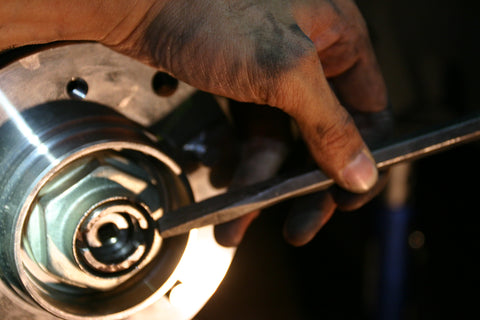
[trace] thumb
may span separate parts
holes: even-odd
[[[285,93],[291,92],[289,96],[283,96],[281,100],[283,105],[277,105],[291,115],[296,121],[314,159],[324,172],[335,180],[338,185],[351,192],[360,193],[366,192],[375,185],[378,175],[375,163],[351,116],[340,104],[325,77],[319,59],[311,60],[304,67],[296,70],[297,74],[283,82],[288,88],[281,88],[276,92]]]

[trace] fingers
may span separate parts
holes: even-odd
[[[241,187],[265,180],[274,176],[277,172],[287,155],[287,148],[282,142],[264,138],[262,139],[254,138],[243,146],[242,159],[232,181],[231,188]],[[235,246],[239,245],[244,236],[247,229],[254,219],[259,215],[260,211],[256,211],[238,219],[219,225],[215,227],[215,235],[218,243],[225,246]]]
[[[234,246],[238,246],[241,242],[248,228],[253,221],[257,218],[261,211],[255,211],[240,218],[220,225],[216,226],[214,231],[216,240],[220,245],[228,247]]]
[[[332,90],[326,76],[331,76],[340,97],[357,110],[379,110],[381,102],[372,104],[371,91],[382,92],[377,73],[372,71],[372,57],[367,54],[356,55],[358,47],[339,46],[348,48],[346,56],[338,56],[347,63],[340,67],[341,73],[330,74],[331,65],[339,63],[339,59],[328,60],[328,52],[324,52],[325,65],[321,65],[322,53],[318,51],[311,39],[315,34],[307,32],[310,38],[299,28],[290,12],[289,1],[251,1],[249,6],[244,6],[244,1],[214,2],[200,2],[194,6],[188,1],[170,1],[158,12],[149,14],[138,30],[144,32],[135,32],[118,48],[174,75],[179,79],[205,91],[237,100],[271,105],[282,109],[295,119],[314,159],[324,172],[335,180],[337,184],[349,191],[360,193],[367,191],[375,185],[378,173],[369,151],[350,115],[341,104]],[[316,28],[320,22],[326,23],[318,29],[318,38],[324,34],[321,29],[345,30],[336,23],[343,6],[336,6],[323,20],[310,25]],[[250,153],[244,168],[252,168],[267,161],[257,161]],[[236,230],[241,233],[251,220],[245,219]],[[367,83],[362,83],[360,78],[362,71],[369,74]],[[312,4],[321,2],[325,7],[337,1],[311,1]],[[251,172],[261,172],[247,169],[243,179]],[[311,21],[319,21],[313,15]],[[354,3],[349,0],[340,3]]]
[[[298,1],[294,11],[301,28],[312,39],[323,67],[325,75],[332,83],[339,99],[344,106],[360,111],[370,112],[383,110],[387,104],[386,86],[377,62],[370,40],[366,24],[355,2],[350,0],[332,0],[328,1],[316,0]]]
[[[369,202],[381,192],[385,187],[388,181],[389,175],[389,170],[380,172],[378,181],[372,189],[365,193],[361,194],[355,194],[347,192],[339,188],[333,187],[331,191],[332,196],[339,209],[343,211],[352,211],[356,210],[360,208]]]
[[[385,109],[387,105],[386,87],[370,43],[367,30],[361,14],[353,1],[347,0],[336,0],[327,2],[311,1],[316,6],[307,6],[318,9],[311,14],[303,6],[295,11],[297,16],[303,18],[301,25],[303,31],[312,39],[316,53],[315,59],[320,60],[317,64],[313,57],[306,64],[311,74],[304,70],[305,74],[296,76],[308,80],[303,82],[300,88],[288,82],[288,87],[297,90],[296,101],[289,101],[293,107],[290,114],[297,120],[313,156],[322,169],[342,187],[349,191],[362,193],[373,187],[377,178],[377,173],[370,154],[350,116],[340,104],[354,111],[367,112],[377,112]],[[313,18],[320,15],[324,18],[320,20]],[[334,86],[335,94],[330,88],[330,83]],[[323,17],[327,12],[328,19]],[[283,108],[291,107],[286,104]],[[297,71],[303,71],[299,67]]]
[[[265,180],[274,176],[277,172],[287,156],[290,134],[289,136],[290,122],[288,116],[278,110],[273,109],[269,107],[235,102],[231,101],[230,110],[242,141],[242,149],[240,162],[232,181],[230,188],[232,189],[248,185]],[[256,211],[233,221],[222,224],[215,227],[215,234],[217,242],[224,246],[238,246],[242,240],[247,229],[257,216],[259,215],[260,211]]]
[[[286,111],[296,120],[313,157],[325,173],[331,177],[342,187],[352,192],[361,193],[370,189],[377,182],[377,172],[376,167],[369,151],[358,131],[351,116],[340,104],[331,89],[323,73],[320,63],[317,58],[309,61],[296,70],[297,74],[292,74],[290,79],[285,80],[284,86],[279,88],[280,101],[284,104],[277,105]],[[304,81],[298,81],[299,77]]]
[[[141,47],[127,51],[147,54],[145,60],[168,71],[179,79],[205,91],[239,100],[275,106],[290,114],[297,122],[317,164],[342,187],[353,192],[365,192],[376,183],[377,173],[369,152],[349,114],[339,103],[326,79],[314,44],[298,26],[289,12],[288,2],[258,2],[252,2],[252,6],[240,9],[222,2],[215,6],[193,6],[198,10],[193,12],[189,1],[173,1],[168,3],[146,28],[148,36]],[[234,9],[234,14],[224,14]],[[215,37],[209,36],[215,29]],[[180,23],[167,23],[173,20]]]
[[[366,112],[377,112],[385,109],[387,105],[387,92],[384,80],[382,76],[371,47],[369,43],[361,44],[362,49],[359,56],[353,65],[342,73],[336,76],[331,78],[331,82],[339,99],[344,105],[356,110]],[[322,59],[322,54],[319,58]]]
[[[284,225],[284,238],[291,244],[295,246],[301,246],[311,241],[318,232],[327,222],[331,217],[335,211],[336,205],[330,193],[326,192],[320,192],[297,199],[293,202],[290,214],[288,215]]]
[[[390,107],[380,112],[358,112],[352,111],[351,113],[359,130],[360,130],[362,136],[366,142],[371,148],[380,146],[378,145],[383,145],[391,138],[395,131],[395,124]]]
[[[387,105],[387,89],[373,50],[366,25],[362,16],[354,1],[346,0],[334,0],[336,17],[337,32],[334,32],[333,41],[324,47],[317,47],[319,57],[324,67],[326,77],[331,80],[340,101],[346,106],[358,111],[373,112],[384,110]]]
[[[317,193],[309,195],[293,200],[292,206],[285,222],[283,231],[286,241],[295,246],[302,246],[310,242],[324,225],[329,221],[336,209],[347,211],[352,211],[361,207],[378,195],[384,188],[388,181],[389,171],[383,171],[380,175],[378,182],[372,189],[363,194],[353,194],[336,187],[331,188],[327,191]]]
[[[302,246],[310,242],[325,224],[330,220],[336,209],[347,211],[352,211],[361,207],[378,195],[380,191],[384,188],[388,180],[388,173],[382,172],[378,182],[371,190],[363,194],[355,194],[347,192],[339,188],[335,188],[327,192],[321,192],[295,199],[285,222],[283,233],[286,241],[295,246]]]

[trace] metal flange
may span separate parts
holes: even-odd
[[[212,227],[193,230],[188,235],[167,239],[161,239],[153,223],[165,212],[201,199],[190,191],[190,184],[196,190],[201,184],[204,197],[216,193],[215,189],[208,186],[208,177],[197,172],[187,177],[173,159],[158,149],[158,140],[144,127],[160,120],[194,90],[181,82],[177,92],[168,98],[159,97],[152,86],[156,71],[96,44],[85,43],[47,49],[18,60],[0,71],[0,212],[0,311],[5,319],[18,319],[20,315],[33,319],[122,319],[148,316],[153,319],[187,319],[193,317],[207,301],[221,281],[233,257],[235,249],[219,247],[214,238]]]

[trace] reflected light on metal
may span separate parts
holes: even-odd
[[[425,243],[425,234],[422,232],[418,230],[414,230],[408,237],[408,242],[409,246],[413,249],[420,249],[424,247]]]
[[[232,256],[235,252],[235,248],[228,248],[219,246],[212,237],[204,236],[213,232],[213,228],[207,228],[195,229],[191,231],[189,242],[186,249],[185,255],[186,259],[182,260],[178,270],[180,282],[172,289],[169,296],[171,304],[180,311],[185,319],[191,319],[205,303],[205,298],[212,296],[225,275],[231,262]]]
[[[11,120],[15,125],[20,133],[24,135],[24,136],[31,145],[34,146],[38,153],[44,155],[52,164],[56,164],[60,161],[54,157],[50,152],[49,148],[45,145],[33,131],[14,105],[10,101],[1,89],[0,91],[0,107],[4,110]]]
[[[127,195],[132,207],[145,210],[151,209],[151,218],[155,221],[165,213],[190,203],[192,194],[196,202],[224,191],[211,187],[208,170],[190,172],[187,177],[175,161],[158,149],[156,136],[145,131],[146,127],[158,122],[196,90],[181,82],[177,91],[169,98],[161,98],[151,89],[151,79],[157,71],[97,44],[79,43],[49,48],[26,58],[35,62],[35,66],[27,67],[25,58],[13,63],[0,70],[0,150],[0,163],[6,167],[0,176],[0,204],[2,219],[0,226],[0,316],[2,320],[25,318],[32,319],[54,319],[159,319],[180,320],[193,318],[213,294],[226,273],[237,248],[225,248],[216,243],[211,225],[195,230],[189,235],[165,240],[151,248],[153,262],[146,258],[130,270],[113,275],[107,274],[99,268],[92,271],[79,263],[74,285],[71,272],[48,263],[48,270],[32,259],[37,252],[41,263],[45,252],[42,242],[35,241],[37,234],[50,241],[50,233],[44,237],[34,210],[39,194],[44,205],[54,199],[59,205],[55,212],[64,217],[66,208],[79,213],[76,217],[81,217],[98,203],[101,207]],[[68,255],[73,238],[71,234],[83,220],[66,219],[61,224],[56,215],[49,215],[48,225],[59,245]],[[115,155],[130,158],[117,167],[106,161],[89,162],[88,156]],[[88,85],[88,101],[83,100],[87,91],[76,92],[82,87],[69,86],[70,81],[84,80]],[[52,252],[56,263],[60,260],[52,244]],[[133,174],[145,166],[136,167],[145,160],[146,170]],[[34,253],[29,251],[33,243],[39,250]],[[42,186],[53,181],[51,190]],[[97,171],[97,162],[101,164],[102,169]],[[60,176],[66,167],[67,176]],[[159,197],[149,196],[159,192]],[[158,247],[161,253],[154,255]],[[131,275],[136,281],[129,282]],[[189,184],[194,186],[189,193]],[[85,205],[80,210],[79,202]]]

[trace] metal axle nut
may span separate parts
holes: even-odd
[[[146,169],[121,154],[107,153],[80,160],[64,169],[42,189],[32,210],[26,234],[26,238],[31,255],[44,270],[66,282],[80,287],[106,290],[127,280],[138,270],[137,266],[147,259],[151,250],[158,250],[161,240],[152,224],[152,209],[156,211],[162,210],[155,179],[149,179]]]

